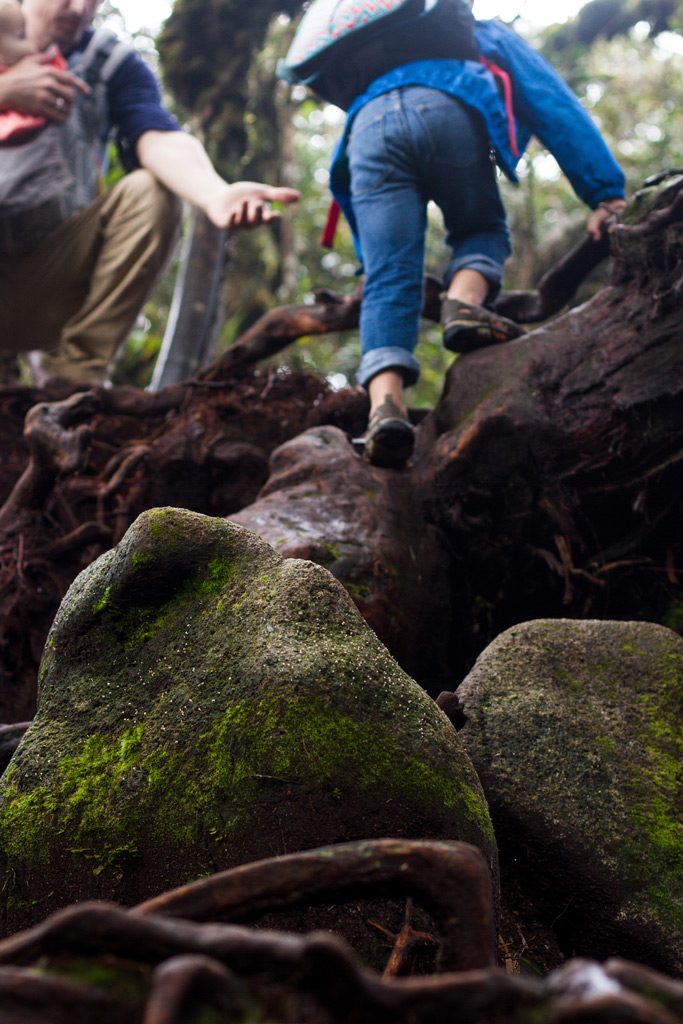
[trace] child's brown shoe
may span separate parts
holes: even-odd
[[[463,354],[484,347],[509,341],[524,334],[524,329],[518,324],[494,313],[480,306],[469,304],[457,299],[446,298],[442,301],[441,322],[443,329],[444,346],[451,351]]]

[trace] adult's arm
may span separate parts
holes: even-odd
[[[218,175],[201,143],[194,137],[183,132],[147,131],[137,139],[136,151],[140,165],[148,170],[172,192],[201,209],[217,227],[231,229],[255,227],[278,218],[279,213],[270,209],[269,202],[291,203],[298,200],[300,194],[292,188],[270,186],[264,183],[241,181],[230,184]]]
[[[46,118],[55,123],[60,124],[66,121],[77,92],[88,93],[90,89],[87,84],[66,70],[52,66],[56,51],[52,48],[46,52],[25,57],[0,75],[0,111],[14,110],[20,113]]]
[[[280,215],[268,207],[269,202],[295,202],[300,196],[294,189],[276,188],[257,182],[237,182],[229,185],[216,172],[205,150],[198,140],[180,130],[179,125],[163,107],[158,82],[137,54],[133,54],[112,77],[109,87],[109,107],[111,120],[117,129],[124,164],[129,171],[139,165],[148,170],[171,191],[204,211],[216,226],[223,228],[254,227],[275,219]]]

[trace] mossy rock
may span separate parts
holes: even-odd
[[[458,691],[467,722],[459,734],[478,771],[488,799],[506,870],[512,865],[555,932],[566,955],[621,956],[642,960],[664,971],[683,972],[683,639],[663,626],[640,622],[537,620],[508,629],[485,650]]]
[[[342,586],[323,568],[303,560],[283,559],[251,532],[235,524],[178,509],[161,507],[142,514],[116,548],[102,556],[78,577],[62,602],[43,652],[38,713],[0,783],[0,861],[5,932],[43,917],[45,913],[80,898],[105,898],[129,905],[189,880],[256,859],[342,841],[386,836],[461,839],[481,847],[496,873],[495,841],[481,786],[451,724],[424,692],[404,673],[366,625]]]

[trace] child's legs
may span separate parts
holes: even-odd
[[[426,205],[418,182],[414,150],[402,98],[404,91],[395,91],[379,97],[364,107],[355,120],[349,144],[353,204],[363,255],[365,278],[360,320],[362,357],[357,379],[365,386],[376,375],[390,369],[400,372],[406,384],[417,380],[419,365],[412,354],[417,341],[422,300],[422,283]]]
[[[500,287],[504,264],[511,251],[510,240],[506,217],[496,181],[495,169],[490,156],[490,144],[482,119],[478,113],[458,100],[440,93],[437,99],[427,106],[417,105],[415,114],[421,117],[432,142],[429,160],[425,162],[426,185],[429,196],[441,209],[452,255],[445,276],[447,286],[456,273],[465,269],[476,272],[488,282],[488,297],[494,296]]]

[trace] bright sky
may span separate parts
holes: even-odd
[[[169,15],[172,5],[171,0],[117,0],[116,5],[122,13],[129,31],[135,32],[144,27],[156,33],[162,22]]]
[[[586,0],[555,0],[551,3],[546,0],[475,0],[474,13],[479,18],[499,17],[507,22],[516,16],[520,16],[531,23],[542,25],[564,21],[576,13]],[[118,0],[117,4],[123,15],[129,30],[134,32],[141,28],[156,30],[170,11],[172,5],[170,0]]]
[[[473,9],[476,17],[480,19],[484,19],[497,17],[509,23],[516,17],[520,17],[526,21],[540,26],[563,22],[574,15],[587,0],[555,0],[551,3],[546,0],[475,0]]]

